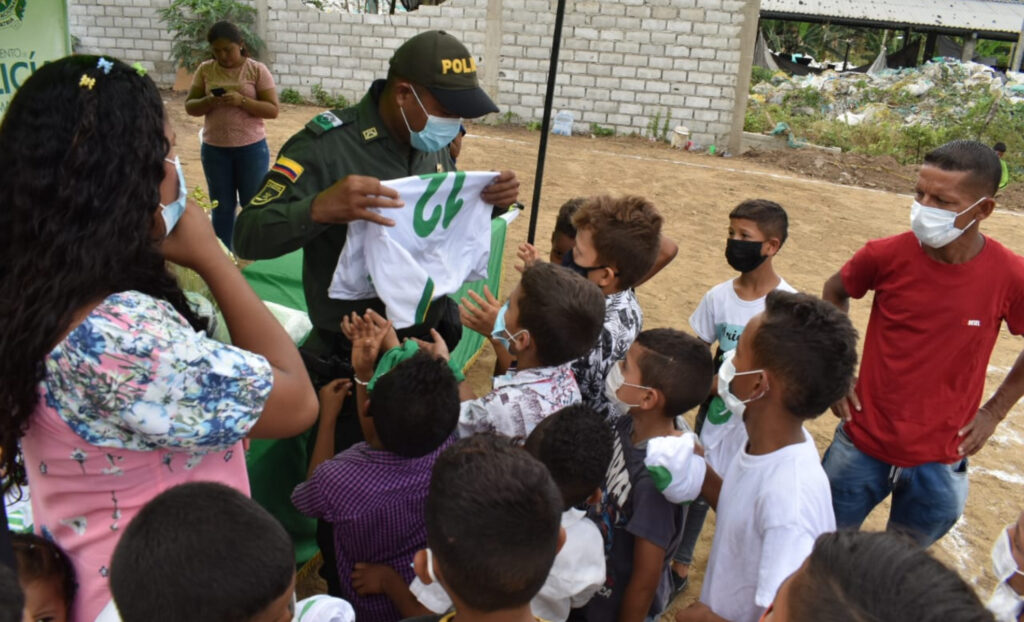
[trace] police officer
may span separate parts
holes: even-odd
[[[460,131],[459,119],[472,119],[499,110],[478,84],[476,60],[454,36],[442,31],[427,31],[410,38],[391,57],[387,80],[375,80],[357,105],[319,114],[285,144],[257,194],[236,219],[233,242],[236,254],[247,259],[269,259],[303,248],[303,287],[314,330],[303,346],[303,357],[316,384],[351,374],[350,362],[351,345],[340,331],[340,318],[354,311],[360,313],[371,307],[383,314],[385,305],[378,299],[348,301],[329,299],[327,292],[346,237],[348,223],[361,218],[391,227],[394,221],[368,208],[402,208],[397,192],[381,185],[381,180],[455,170],[448,146]],[[431,305],[424,323],[399,331],[399,337],[429,337],[429,329],[435,327],[452,349],[462,336],[457,307],[447,296]],[[503,171],[481,194],[482,201],[503,209],[517,200],[519,183],[513,171]],[[335,432],[336,452],[361,439],[353,400],[347,400]],[[318,528],[318,537],[325,560],[323,572],[332,595],[339,593],[330,531],[322,523]]]
[[[392,56],[387,80],[376,80],[358,105],[319,114],[285,144],[258,193],[238,217],[234,232],[235,253],[247,259],[271,259],[303,247],[303,284],[310,317],[315,329],[303,349],[322,358],[337,354],[347,361],[350,345],[340,332],[341,316],[373,308],[383,314],[385,305],[378,299],[351,301],[329,299],[327,293],[339,255],[346,240],[347,223],[362,218],[390,227],[394,221],[367,208],[402,208],[397,192],[381,185],[380,180],[456,169],[447,147],[461,127],[447,119],[474,118],[499,110],[478,84],[476,60],[454,36],[442,31],[426,31],[407,40]],[[399,336],[425,337],[436,327],[452,348],[462,334],[455,306],[446,296],[440,304],[431,304],[426,322],[400,331]],[[513,171],[502,171],[496,181],[481,193],[484,202],[504,208],[517,200],[519,183]]]

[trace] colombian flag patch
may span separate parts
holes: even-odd
[[[270,170],[275,171],[284,175],[293,183],[301,176],[304,171],[304,167],[297,162],[284,156],[279,156]]]

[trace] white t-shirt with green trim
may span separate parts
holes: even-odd
[[[330,298],[344,300],[382,299],[396,330],[424,322],[430,303],[443,295],[455,293],[465,282],[486,278],[490,251],[491,207],[479,198],[481,191],[497,177],[497,173],[454,171],[382,181],[382,185],[397,191],[405,206],[397,209],[372,209],[395,221],[395,227],[386,227],[364,220],[349,222],[345,245],[340,255],[328,292]]]

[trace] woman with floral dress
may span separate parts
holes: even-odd
[[[40,67],[15,95],[0,126],[0,318],[0,458],[5,490],[29,481],[36,530],[57,542],[72,558],[80,587],[72,619],[91,622],[109,599],[107,567],[119,534],[143,505],[166,488],[192,480],[214,480],[248,493],[242,439],[291,437],[310,427],[316,416],[316,398],[295,347],[217,243],[209,218],[189,199],[158,90],[142,69],[106,57],[72,56]],[[166,271],[165,259],[195,270],[206,281],[219,304],[235,345],[226,345],[208,338],[173,277]]]

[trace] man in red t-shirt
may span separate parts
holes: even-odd
[[[832,408],[842,420],[822,463],[830,479],[837,527],[859,527],[869,512],[892,492],[889,528],[909,530],[924,546],[938,540],[958,520],[967,498],[967,457],[979,451],[1012,406],[1024,395],[1024,354],[994,394],[979,410],[989,359],[1003,320],[1013,334],[1024,334],[1024,259],[979,231],[979,224],[992,213],[1001,171],[998,159],[988,146],[972,141],[953,141],[927,154],[920,170],[911,211],[911,232],[868,242],[824,285],[823,298],[848,311],[850,298],[861,298],[870,290],[875,290],[858,379],[848,396]]]

